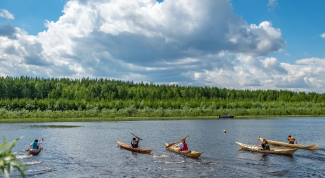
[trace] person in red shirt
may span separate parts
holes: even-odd
[[[178,145],[177,145],[180,149],[180,151],[188,151],[188,148],[185,137],[184,139],[182,139],[180,144]]]

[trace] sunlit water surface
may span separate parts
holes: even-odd
[[[30,143],[36,138],[44,138],[43,150],[38,156],[28,157],[22,157],[18,161],[28,164],[27,177],[153,177],[325,177],[325,133],[324,129],[325,123],[325,118],[289,118],[244,119],[204,120],[154,121],[104,122],[20,123],[0,124],[0,136],[5,136],[8,141],[24,136],[15,146],[14,150],[20,157],[28,154],[23,150],[28,148]],[[274,155],[266,155],[240,150],[235,141],[255,145],[258,136],[272,140],[285,141],[289,133],[297,139],[299,144],[309,145],[314,144],[320,145],[315,151],[305,150],[298,150],[292,156]],[[200,159],[191,159],[165,150],[164,143],[172,143],[187,135],[191,135],[187,140],[189,148],[203,153]],[[140,142],[140,148],[153,150],[151,155],[135,153],[119,148],[116,141],[129,144],[133,136],[129,133],[135,133],[144,140]],[[61,127],[63,126],[80,126],[78,127]],[[225,135],[222,130],[228,130]],[[16,171],[12,176],[18,176]]]

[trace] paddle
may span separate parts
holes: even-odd
[[[260,136],[259,136],[255,144],[255,148],[257,143],[260,139]]]
[[[189,135],[185,137],[171,144],[170,144],[167,146],[165,147],[167,148],[175,144],[183,139],[186,139],[184,138],[189,137]]]
[[[135,135],[136,134],[130,133],[131,134],[140,140],[144,140],[140,138]]]

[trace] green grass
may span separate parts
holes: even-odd
[[[131,121],[142,121],[163,120],[215,120],[219,119],[219,116],[206,116],[188,117],[184,116],[186,117],[127,117],[105,118],[100,117],[78,118],[26,118],[4,119],[0,119],[0,123],[28,123],[49,122],[99,122],[103,121],[110,122]],[[277,117],[323,117],[325,116],[303,115],[262,115],[258,116],[236,116],[232,119],[261,119]],[[77,126],[71,126],[49,125],[45,125],[43,126],[37,126],[35,127],[60,128],[64,128],[79,127]]]

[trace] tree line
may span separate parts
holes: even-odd
[[[258,101],[263,102],[267,101],[300,102],[304,101],[317,103],[325,101],[325,94],[321,94],[314,92],[307,93],[305,92],[296,92],[285,90],[240,90],[212,87],[183,86],[175,84],[173,85],[146,83],[135,83],[132,81],[123,81],[111,79],[93,79],[85,78],[79,79],[59,78],[43,78],[22,76],[20,77],[0,77],[0,96],[1,100],[7,99],[11,100],[16,99],[52,99],[57,100],[61,99],[76,100],[84,100],[88,102],[104,100],[110,101],[115,100],[148,100],[152,101],[157,100],[180,100],[202,99],[207,100],[214,99],[228,101]]]

